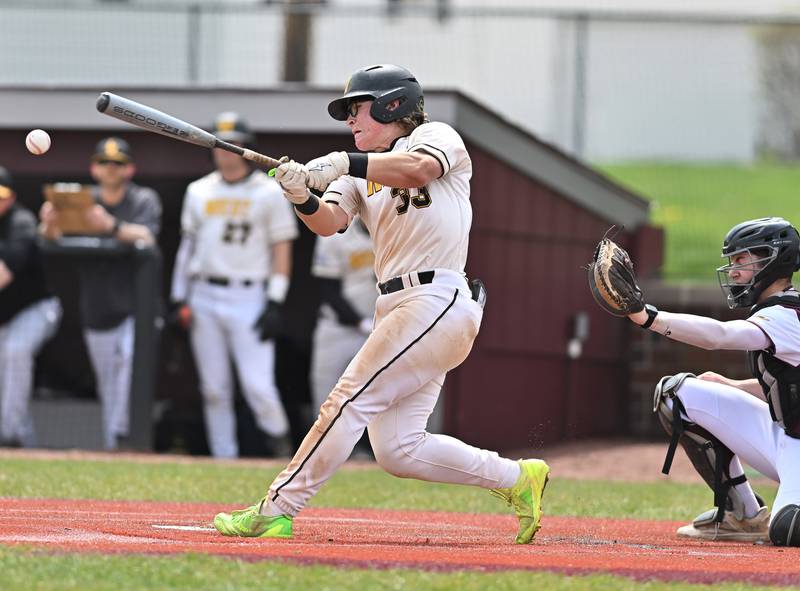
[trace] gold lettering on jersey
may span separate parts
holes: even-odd
[[[352,270],[359,269],[366,267],[372,267],[374,263],[374,254],[372,250],[364,250],[351,253],[349,259],[349,265]]]
[[[205,214],[209,216],[244,217],[249,212],[251,204],[251,199],[235,198],[217,198],[208,200],[205,205]]]
[[[412,205],[417,209],[423,209],[429,207],[433,201],[426,187],[424,186],[416,189],[398,188],[391,188],[391,194],[392,198],[400,198],[400,203],[395,207],[399,215],[403,215],[409,210],[409,206]]]
[[[383,185],[376,183],[373,181],[367,181],[367,197],[369,197],[383,189]]]

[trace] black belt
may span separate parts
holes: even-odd
[[[403,280],[402,276],[398,276],[377,285],[381,294],[386,295],[404,289]],[[433,270],[429,271],[418,272],[417,276],[420,284],[428,284],[432,283],[435,274]]]
[[[250,287],[260,283],[266,285],[266,280],[260,282],[257,280],[245,279],[237,280],[224,277],[214,276],[207,276],[202,278],[202,280],[210,284],[227,287],[233,285],[246,287]]]

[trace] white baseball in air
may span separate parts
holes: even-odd
[[[25,142],[27,148],[29,152],[35,155],[41,155],[47,152],[51,145],[51,139],[48,133],[41,129],[34,129],[28,133]]]

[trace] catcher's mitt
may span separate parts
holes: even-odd
[[[593,260],[588,267],[588,276],[589,284],[593,297],[602,308],[611,314],[617,316],[624,316],[641,311],[644,307],[643,294],[635,279],[633,264],[627,252],[609,238],[604,237],[599,243],[595,251]]]

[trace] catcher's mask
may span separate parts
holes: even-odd
[[[370,66],[357,71],[348,79],[342,96],[328,104],[328,112],[335,120],[346,121],[348,117],[348,109],[350,104],[359,100],[373,100],[370,110],[371,115],[377,122],[388,123],[402,119],[417,111],[424,112],[424,98],[422,88],[414,76],[404,68],[389,64]],[[399,106],[392,111],[388,107],[395,99],[400,101]]]
[[[725,237],[721,256],[728,259],[728,264],[718,268],[717,272],[720,285],[731,309],[751,306],[755,304],[760,294],[776,280],[782,278],[790,278],[794,272],[800,269],[800,234],[785,218],[771,217],[747,221],[734,226]],[[750,280],[744,284],[732,281],[730,272],[737,271],[754,271]],[[750,258],[746,263],[738,264],[734,262],[734,258],[743,253],[750,253]]]

